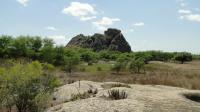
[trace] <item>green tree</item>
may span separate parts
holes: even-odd
[[[9,56],[8,52],[8,48],[9,48],[12,41],[13,40],[11,36],[3,35],[1,36],[0,37],[0,56],[1,58]]]
[[[96,53],[95,53],[91,51],[88,51],[81,54],[81,59],[89,64],[94,62],[97,58],[97,57]]]
[[[54,45],[54,41],[52,39],[46,38],[44,39],[43,40],[43,46],[46,47],[46,46],[53,47]]]
[[[119,73],[124,67],[123,63],[124,64],[125,63],[116,62],[112,68],[111,69],[111,70],[116,72],[116,74],[120,74]]]
[[[30,40],[29,36],[20,36],[15,39],[14,40],[12,43],[10,48],[9,49],[9,53],[11,56],[12,57],[18,58],[19,57],[26,57],[30,54],[30,50],[29,52],[31,45],[30,47],[30,42],[29,38]]]
[[[182,65],[184,62],[191,61],[192,61],[192,54],[190,53],[184,52],[180,52],[182,53],[178,53],[174,56],[174,60],[177,61],[179,61]]]
[[[66,52],[67,52],[65,47],[61,46],[55,48],[55,53],[54,64],[57,65],[64,65],[65,64],[65,60]]]
[[[117,74],[119,74],[119,72],[126,68],[127,65],[130,59],[126,54],[121,54],[117,59],[116,63],[114,65],[111,69],[113,70],[111,71],[116,71]]]
[[[141,69],[143,69],[145,72],[144,64],[145,66],[145,59],[141,57],[142,58],[136,58],[131,61],[129,66],[129,70],[132,72],[139,73],[141,73]]]
[[[34,62],[26,65],[22,65],[18,64],[15,66],[0,73],[0,82],[1,87],[0,89],[1,93],[0,95],[1,99],[0,101],[1,105],[8,107],[16,106],[18,112],[42,112],[46,105],[44,104],[48,104],[48,99],[53,89],[59,85],[59,81],[52,75],[51,78],[47,78],[48,74],[44,73],[43,70],[42,65],[38,62]]]
[[[79,64],[80,60],[80,56],[77,54],[69,54],[71,55],[66,55],[64,58],[64,70],[69,73],[71,74],[73,69],[75,69],[78,64]]]

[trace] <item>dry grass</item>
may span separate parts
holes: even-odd
[[[112,83],[110,84],[103,84],[102,87],[106,89],[108,89],[118,87],[123,87],[130,88],[132,87],[127,84],[117,83]]]
[[[68,79],[76,81],[81,80],[89,80],[99,82],[118,82],[134,84],[156,85],[165,85],[170,86],[181,87],[189,89],[196,89],[200,90],[200,69],[196,69],[200,67],[200,61],[196,61],[194,62],[183,64],[165,63],[159,62],[155,62],[151,63],[146,66],[146,74],[131,74],[128,72],[124,72],[120,73],[120,75],[113,74],[110,72],[97,72],[93,73],[89,72],[78,72],[74,73],[71,75],[67,75],[64,73],[58,73],[58,75],[65,75],[65,79]]]

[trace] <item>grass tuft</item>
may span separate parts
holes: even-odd
[[[125,99],[129,96],[128,95],[125,91],[116,90],[115,89],[111,90],[108,90],[108,97],[113,100],[116,100]]]

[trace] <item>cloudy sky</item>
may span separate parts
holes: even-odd
[[[124,35],[132,47],[133,51],[146,50],[180,51],[187,51],[195,53],[200,53],[200,0],[0,0],[0,34],[11,35],[15,36],[22,35],[37,35],[45,37],[53,38],[58,45],[64,45],[74,36],[80,33],[87,35],[90,35],[96,32],[101,33],[108,27],[121,29]]]

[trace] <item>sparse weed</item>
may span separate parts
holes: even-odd
[[[125,99],[129,96],[128,95],[125,91],[116,90],[115,89],[111,90],[108,90],[108,97],[113,100],[116,100]]]
[[[88,92],[83,92],[85,93],[73,94],[72,93],[71,97],[70,101],[74,101],[82,99],[85,99],[90,97],[90,93],[89,95]]]

